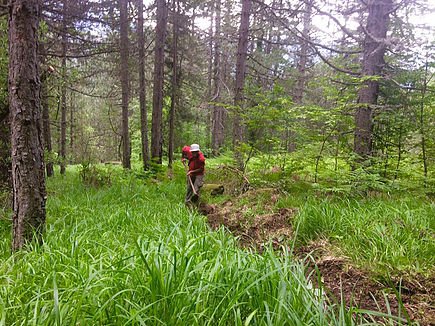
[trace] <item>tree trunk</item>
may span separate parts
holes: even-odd
[[[120,65],[121,71],[120,71],[122,94],[122,146],[123,150],[122,155],[122,161],[124,169],[131,169],[130,154],[130,147],[129,124],[128,118],[129,118],[128,106],[129,96],[129,83],[128,60],[129,53],[128,28],[128,0],[119,0],[120,12]]]
[[[374,77],[380,75],[384,65],[384,55],[386,47],[385,40],[388,28],[389,20],[389,13],[392,8],[392,0],[374,0],[368,2],[368,14],[367,23],[365,29],[365,37],[363,49],[362,74],[363,77]],[[358,107],[356,111],[355,118],[354,151],[363,161],[371,156],[372,146],[372,110],[371,105],[377,103],[379,88],[379,82],[373,78],[364,82],[358,93]]]
[[[234,104],[239,112],[235,113],[233,125],[233,146],[237,147],[242,140],[243,136],[243,129],[242,129],[240,113],[242,111],[244,99],[243,91],[245,78],[248,42],[249,22],[249,18],[252,5],[252,0],[242,0],[242,8],[240,25],[239,30],[239,36],[236,67],[235,90]],[[238,163],[239,167],[243,169],[243,161],[236,148],[236,160]]]
[[[309,45],[307,40],[310,38],[311,21],[312,5],[311,0],[310,0],[305,3],[305,9],[303,17],[303,29],[302,34],[304,39],[301,39],[300,50],[298,54],[297,73],[297,77],[295,89],[293,99],[294,103],[298,104],[298,105],[302,104],[302,101],[305,90],[306,78],[306,69],[308,61],[308,55]]]
[[[70,119],[69,132],[70,130],[69,138],[70,142],[69,143],[70,152],[71,154],[73,153],[74,141],[74,118],[75,98],[75,94],[72,90],[70,93]],[[74,160],[73,161],[72,155],[70,159],[70,164],[73,164]]]
[[[153,100],[151,143],[151,158],[155,163],[162,164],[162,147],[163,143],[162,130],[163,89],[164,75],[164,50],[166,34],[167,10],[165,0],[156,0],[157,4],[157,16],[155,48],[154,71]]]
[[[145,55],[144,46],[145,44],[144,35],[143,0],[138,0],[138,23],[137,31],[138,35],[139,59],[138,57],[139,65],[139,95],[141,130],[141,143],[143,166],[143,170],[148,170],[149,166],[148,125],[147,119],[146,96],[145,73]]]
[[[57,149],[58,157],[60,157],[61,147],[61,120],[60,116],[61,108],[61,85],[59,85],[57,89],[57,97],[56,95],[57,108],[55,120],[56,122],[57,144]]]
[[[49,113],[48,99],[47,78],[47,71],[44,71],[41,76],[41,101],[42,111],[43,133],[44,147],[47,153],[52,153],[51,131]],[[53,163],[49,161],[46,164],[46,172],[48,178],[54,175]]]
[[[174,131],[175,113],[177,101],[178,84],[177,77],[178,71],[177,67],[178,63],[178,26],[179,4],[177,0],[172,0],[173,24],[172,64],[173,64],[172,70],[171,93],[171,104],[169,116],[169,134],[168,155],[169,167],[172,167],[174,146]]]
[[[426,60],[425,67],[424,78],[423,82],[423,86],[421,90],[420,111],[420,118],[419,116],[421,139],[422,159],[423,163],[424,181],[424,187],[428,186],[427,185],[428,166],[427,161],[426,144],[425,121],[425,102],[427,90],[428,82],[428,63]]]
[[[297,60],[297,72],[295,86],[293,93],[293,100],[296,105],[303,105],[303,97],[305,92],[305,88],[307,80],[306,72],[310,45],[309,44],[311,26],[312,6],[312,0],[306,1],[303,17],[303,28],[302,32],[303,38],[299,38],[299,50]],[[290,127],[287,131],[285,137],[286,151],[291,152],[296,151],[297,145],[296,141],[297,137],[297,132],[293,126],[299,121],[303,119],[297,119],[290,122]]]
[[[61,100],[60,104],[61,106],[60,137],[60,174],[65,175],[66,153],[66,132],[67,126],[66,117],[67,113],[66,100],[66,91],[67,93],[66,84],[66,70],[67,38],[67,0],[63,0],[63,14],[61,46],[62,51],[61,68],[62,79],[61,84]]]
[[[220,102],[221,65],[221,0],[216,0],[215,17],[215,38],[214,56],[213,87],[214,85],[213,94],[213,102]],[[213,111],[212,126],[212,147],[214,155],[218,155],[220,147],[224,144],[225,120],[225,110],[219,105],[214,105]]]
[[[46,213],[45,208],[46,195],[44,175],[43,147],[42,138],[42,125],[40,109],[40,85],[37,54],[39,17],[40,9],[38,0],[10,0],[9,30],[9,92],[11,135],[12,159],[13,201],[13,238],[12,249],[17,250],[23,247],[27,241],[34,239],[41,240],[42,234],[45,224]]]
[[[212,100],[212,93],[213,63],[214,55],[213,57],[214,36],[213,38],[214,22],[213,24],[214,18],[214,10],[210,10],[210,17],[209,15],[210,23],[208,33],[209,34],[208,47],[208,53],[209,57],[208,57],[207,80],[207,91],[206,98],[210,103]],[[207,113],[207,120],[209,127],[206,132],[207,132],[207,142],[211,141],[210,146],[211,148],[213,143],[212,139],[213,135],[212,136],[213,124],[213,104],[209,103]]]

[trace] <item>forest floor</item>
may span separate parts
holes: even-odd
[[[320,281],[329,299],[333,302],[339,302],[345,299],[346,304],[373,311],[379,311],[386,314],[392,314],[411,322],[417,322],[421,325],[435,325],[435,274],[427,275],[414,274],[411,278],[408,274],[385,277],[377,275],[356,265],[346,255],[338,255],[330,241],[324,238],[313,240],[303,245],[293,240],[297,236],[293,221],[299,210],[297,207],[276,208],[276,204],[282,195],[277,189],[268,188],[250,190],[244,194],[227,199],[220,203],[209,204],[203,202],[199,207],[200,213],[207,216],[208,223],[212,229],[217,229],[223,226],[237,237],[241,247],[253,249],[261,253],[265,246],[271,245],[277,250],[285,248],[306,264],[307,268],[307,275],[316,287]]]

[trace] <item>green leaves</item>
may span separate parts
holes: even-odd
[[[132,174],[113,173],[111,187],[87,188],[80,182],[78,173],[72,169],[66,176],[48,179],[48,225],[43,245],[28,252],[21,252],[22,258],[4,257],[0,265],[0,320],[9,325],[22,324],[49,325],[102,324],[106,325],[155,324],[175,325],[180,323],[192,325],[309,325],[342,325],[356,317],[343,305],[341,315],[338,311],[339,306],[329,303],[322,294],[324,289],[317,289],[307,280],[305,267],[293,259],[287,249],[277,253],[267,248],[261,255],[238,248],[235,238],[222,228],[216,231],[209,230],[204,218],[186,209],[183,203],[185,180],[181,174],[171,181],[164,180],[146,185]],[[2,249],[9,238],[10,230],[1,228],[3,232]],[[306,222],[310,223],[313,210],[307,209]],[[327,218],[332,218],[337,213],[331,208]],[[326,216],[312,215],[322,220]],[[315,205],[313,209],[322,208],[322,205]],[[305,223],[301,230],[307,232]]]

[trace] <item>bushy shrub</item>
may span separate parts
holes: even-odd
[[[88,186],[98,188],[107,185],[111,185],[111,178],[112,170],[88,163],[82,163],[79,172],[80,178],[83,183]]]

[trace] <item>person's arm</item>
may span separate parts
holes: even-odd
[[[204,171],[205,162],[202,162],[201,160],[200,165],[201,165],[198,169],[190,170],[187,172],[187,175],[191,175],[193,173],[200,173]]]
[[[193,173],[201,172],[205,169],[201,168],[198,168],[200,169],[191,170],[187,172],[187,175],[191,175]]]

